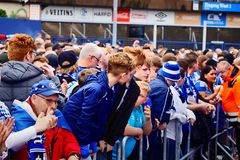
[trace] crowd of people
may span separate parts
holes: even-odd
[[[190,49],[183,48],[179,50],[168,49],[161,46],[155,50],[151,41],[141,46],[138,39],[131,46],[108,46],[99,42],[80,44],[76,42],[51,42],[51,36],[47,35],[43,38],[40,34],[34,39],[30,36],[25,34],[17,34],[0,45],[0,159],[27,160],[57,160],[61,159],[74,160],[80,159],[89,160],[96,156],[98,160],[110,160],[118,158],[116,141],[122,143],[124,137],[128,136],[124,157],[129,160],[139,159],[139,152],[142,152],[144,160],[163,160],[163,154],[164,142],[167,147],[166,154],[168,160],[175,160],[176,137],[179,137],[181,145],[181,155],[187,154],[188,132],[191,127],[191,148],[193,149],[201,145],[207,146],[216,129],[223,129],[227,120],[235,130],[235,136],[237,152],[236,157],[240,154],[240,51],[232,47],[227,51],[223,51],[219,48],[215,50],[194,51]],[[181,131],[176,135],[176,123],[180,124]],[[193,159],[201,159],[200,153],[196,152]],[[143,143],[143,150],[139,151],[140,138]],[[163,141],[163,131],[166,131],[167,141]],[[218,117],[221,123],[215,123]],[[203,155],[207,152],[206,146]],[[216,114],[217,109],[221,114]],[[216,157],[207,157],[211,159]]]

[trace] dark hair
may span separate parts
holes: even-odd
[[[207,84],[209,84],[208,80],[206,79],[204,75],[207,74],[212,70],[216,70],[213,66],[207,65],[201,70],[200,80],[203,81]],[[210,84],[210,88],[213,92],[213,84],[214,83]]]
[[[211,59],[209,59],[206,63],[206,65],[212,66],[212,67],[216,68],[217,66],[217,62],[215,60]]]
[[[180,68],[180,73],[182,80],[186,75],[186,73],[184,69],[182,68]]]
[[[181,68],[183,68],[185,71],[186,73],[188,70],[188,63],[186,59],[184,57],[183,59],[179,59],[177,62]]]

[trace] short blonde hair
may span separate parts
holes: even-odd
[[[119,53],[114,54],[109,57],[109,60],[107,69],[108,73],[112,73],[114,75],[118,75],[122,73],[127,73],[133,70],[134,66],[132,59],[125,53],[121,52],[117,52]]]
[[[127,46],[123,48],[123,52],[124,52],[132,56],[133,58],[133,64],[134,62],[135,66],[140,66],[138,65],[142,66],[143,65],[146,58],[146,56],[144,54],[142,49],[140,48],[135,48]]]
[[[148,95],[151,91],[151,89],[148,83],[143,81],[136,81],[136,82],[139,87],[141,91],[143,91],[147,92]]]

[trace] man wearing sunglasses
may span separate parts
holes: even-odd
[[[12,107],[12,114],[15,119],[15,125],[14,130],[15,132],[20,131],[30,126],[32,126],[36,123],[37,117],[45,116],[52,116],[52,119],[50,119],[50,129],[46,131],[37,133],[39,131],[32,132],[33,136],[28,142],[22,144],[18,144],[13,147],[14,153],[12,159],[27,160],[25,159],[33,160],[41,158],[42,160],[47,159],[53,159],[51,160],[60,159],[75,160],[79,159],[80,151],[79,145],[66,121],[65,120],[61,112],[57,109],[59,97],[62,93],[58,90],[56,86],[52,81],[48,80],[43,80],[33,85],[29,96],[26,101],[22,102],[17,100],[14,101]]]

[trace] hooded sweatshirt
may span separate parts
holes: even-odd
[[[42,73],[44,72],[32,64],[30,63],[15,61],[10,61],[5,63],[4,63],[1,69],[0,70],[0,100],[6,104],[9,108],[11,111],[11,105],[15,98],[16,99],[22,101],[26,100],[28,96],[31,89],[32,85],[42,80],[48,78]],[[59,80],[55,78],[52,78],[53,82],[58,86],[59,86]]]

